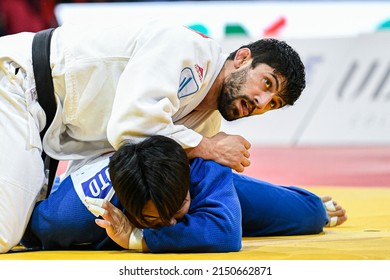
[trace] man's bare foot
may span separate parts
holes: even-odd
[[[333,227],[338,226],[344,223],[347,219],[346,210],[341,206],[337,204],[337,202],[332,200],[332,197],[328,196],[324,196],[323,198],[322,196],[322,202],[323,202],[327,212],[329,218],[329,222],[324,226],[327,227]]]

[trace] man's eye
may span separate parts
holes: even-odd
[[[263,79],[263,81],[267,89],[269,89],[272,85],[272,83],[267,79]]]
[[[269,105],[270,103],[270,108],[273,109],[275,109],[277,105],[275,101],[271,100],[273,101],[270,101]]]

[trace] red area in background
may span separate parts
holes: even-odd
[[[253,147],[251,150],[251,166],[246,169],[244,174],[277,184],[283,185],[320,186],[385,186],[390,187],[390,146],[383,146],[381,147],[296,147],[292,148],[280,147]]]
[[[374,147],[267,147],[258,147],[250,148],[251,156],[251,165],[245,170],[244,174],[270,182],[281,185],[310,186],[379,186],[390,187],[390,146]],[[62,174],[66,170],[67,162],[60,162],[57,173]]]

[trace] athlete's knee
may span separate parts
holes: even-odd
[[[5,253],[7,252],[19,243],[20,240],[23,233],[23,229],[22,225],[19,225],[18,220],[16,210],[17,212],[17,208],[7,207],[9,205],[3,205],[6,203],[4,200],[0,200],[0,210],[1,208],[0,215],[0,253]]]
[[[34,200],[27,197],[19,194],[24,192],[22,191],[17,192],[19,189],[14,186],[8,186],[4,184],[1,184],[1,178],[0,181],[0,249],[0,253],[6,253],[20,242],[31,211],[33,206]]]
[[[11,250],[14,246],[18,245],[23,234],[24,229],[22,225],[18,223],[18,219],[7,211],[3,211],[5,212],[0,213],[0,253],[6,253]],[[5,208],[1,206],[1,200],[0,202],[0,208]]]
[[[17,242],[13,236],[12,236],[13,234],[9,232],[1,232],[0,235],[0,253],[5,253],[9,252],[12,248],[18,244],[18,240]]]

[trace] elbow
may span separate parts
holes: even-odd
[[[0,236],[0,253],[6,253],[11,250],[13,246],[11,245],[10,241],[6,238],[3,237],[5,236]]]
[[[214,247],[212,250],[215,252],[237,252],[241,250],[242,246],[242,228],[240,224],[236,226],[231,225],[229,228],[224,230],[219,236],[219,238],[217,238],[213,241]]]
[[[0,228],[2,229],[0,233],[0,254],[9,252],[13,247],[17,245],[20,241],[22,233],[19,231],[1,223],[0,224]],[[16,225],[15,228],[17,227]]]
[[[218,253],[237,252],[241,250],[242,246],[242,236],[237,236],[228,235],[218,238],[214,238],[211,242],[198,247],[198,249],[192,250],[201,253]]]
[[[219,240],[220,244],[219,242],[212,251],[213,252],[217,253],[236,252],[240,251],[242,247],[242,236],[238,237],[239,236],[232,238],[226,238],[223,240]]]
[[[231,235],[229,239],[230,247],[230,251],[232,252],[236,252],[241,250],[242,246],[242,231],[241,222],[238,227],[234,230],[233,230]]]
[[[229,240],[226,241],[228,245],[227,244],[228,248],[229,249],[225,252],[237,252],[241,250],[242,246],[242,235],[240,230],[240,234],[232,234],[232,236],[230,236]]]

